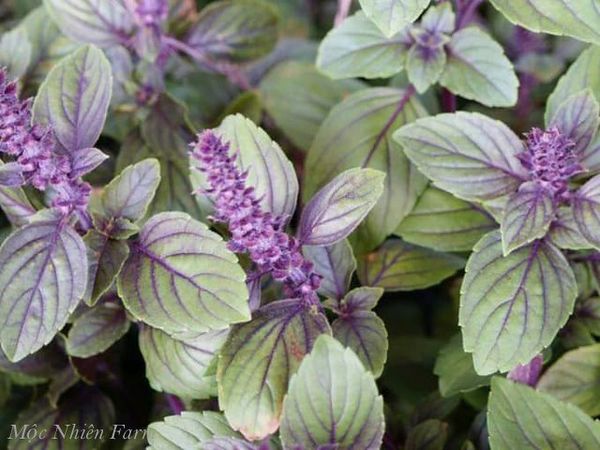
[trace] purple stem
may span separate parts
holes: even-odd
[[[227,77],[230,82],[235,85],[244,90],[248,90],[253,89],[244,73],[236,66],[230,63],[214,61],[209,58],[203,53],[197,50],[183,42],[173,37],[166,36],[164,39],[164,43],[174,50],[180,51],[186,54],[190,57],[206,67]]]
[[[334,20],[334,24],[337,28],[347,17],[349,13],[352,2],[352,0],[338,0],[338,6],[336,15]]]
[[[444,112],[454,113],[457,109],[457,103],[456,96],[448,90],[444,88],[442,92],[441,100],[443,113]]]
[[[186,410],[185,409],[185,406],[182,400],[178,397],[174,395],[170,394],[166,394],[165,396],[168,404],[170,408],[174,415],[180,415],[182,411]]]
[[[483,0],[457,0],[457,17],[456,30],[459,30],[469,24],[473,19],[473,17],[477,9],[483,2]]]

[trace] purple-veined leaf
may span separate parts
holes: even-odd
[[[443,450],[448,438],[448,424],[436,419],[428,419],[412,427],[408,432],[405,445],[404,450]]]
[[[462,328],[464,350],[472,354],[476,372],[483,376],[499,371],[507,371],[519,364],[527,363],[551,343],[572,312],[577,292],[575,277],[565,257],[553,244],[540,240],[514,251],[508,257],[503,257],[501,237],[497,230],[483,237],[475,247],[466,267],[466,274],[462,284],[459,323]]]
[[[463,392],[468,392],[483,386],[489,385],[490,378],[481,376],[476,373],[473,364],[473,359],[471,355],[463,350],[462,339],[461,335],[458,334],[453,337],[441,348],[434,367],[434,374],[439,377],[438,383],[440,394],[446,398],[451,397]]]
[[[221,413],[211,412],[198,412],[184,411],[179,415],[164,417],[163,421],[151,423],[148,428],[148,441],[150,450],[187,450],[197,448],[199,449],[201,444],[215,437],[224,437],[239,438],[242,436],[232,429],[225,418]]]
[[[548,393],[561,400],[575,405],[591,416],[597,416],[600,412],[600,392],[598,388],[600,384],[600,344],[595,344],[578,348],[564,354],[545,372],[536,385],[537,390]]]
[[[465,261],[459,257],[408,244],[399,239],[387,240],[377,251],[366,255],[359,259],[357,272],[362,284],[366,286],[381,287],[388,291],[408,291],[426,288],[432,286],[449,277],[464,267]]]
[[[353,232],[374,206],[383,192],[384,173],[376,170],[355,168],[343,172],[318,191],[305,207],[300,219],[298,238],[303,245],[332,245],[345,238]]]
[[[324,315],[308,307],[298,300],[291,299],[273,302],[257,310],[250,322],[233,327],[228,339],[220,354],[217,373],[219,393],[219,404],[231,426],[242,433],[247,439],[254,440],[263,438],[276,431],[279,426],[283,399],[286,394],[290,377],[296,371],[305,355],[310,351],[318,335],[330,332],[328,323]]]
[[[148,220],[140,232],[138,240],[131,244],[131,253],[119,275],[117,284],[120,296],[129,312],[144,323],[173,335],[224,329],[231,324],[249,320],[248,293],[245,281],[245,275],[233,253],[229,251],[220,236],[208,230],[206,226],[183,212],[160,213]]]
[[[583,250],[592,248],[592,246],[581,233],[574,217],[573,210],[571,207],[564,206],[557,209],[557,215],[550,228],[548,236],[555,245],[561,249],[578,250]]]
[[[66,349],[69,355],[80,358],[87,358],[105,351],[126,334],[130,327],[130,323],[122,306],[115,302],[108,301],[99,303],[84,313],[75,320],[69,332],[66,344]]]
[[[0,187],[21,187],[24,183],[24,178],[22,172],[22,168],[20,164],[16,162],[8,162],[0,165]]]
[[[431,86],[437,82],[444,71],[447,59],[446,53],[442,45],[435,49],[427,49],[424,51],[417,45],[413,45],[407,54],[406,65],[407,75],[409,80],[415,87],[417,91],[422,94]],[[423,30],[422,33],[429,33]]]
[[[0,351],[0,372],[5,372],[11,374],[20,374],[25,375],[34,379],[38,379],[42,383],[46,382],[49,378],[53,378],[66,369],[69,365],[69,359],[60,344],[55,339],[47,345],[43,347],[39,350],[15,363],[10,361],[6,356],[3,351]]]
[[[79,42],[93,44],[103,47],[108,47],[126,42],[133,28],[133,19],[122,0],[44,0],[44,5],[52,18],[64,34]]]
[[[343,79],[355,77],[368,78],[387,78],[401,72],[404,67],[407,51],[412,40],[405,29],[389,37],[384,36],[374,23],[367,18],[362,12],[358,12],[343,21],[340,25],[334,28],[325,36],[319,48],[316,64],[319,70],[331,78],[336,79]]]
[[[73,151],[72,155],[73,163],[71,171],[71,177],[80,177],[92,171],[105,161],[109,156],[104,153],[100,150],[96,148],[84,148]]]
[[[277,42],[278,34],[278,16],[275,9],[266,2],[254,0],[224,0],[209,5],[202,10],[194,26],[187,37],[187,43],[204,57],[219,59],[224,59],[240,62],[258,58],[270,52]]]
[[[318,292],[323,295],[329,297],[339,300],[345,295],[349,288],[352,276],[356,268],[356,261],[351,246],[345,239],[330,246],[307,246],[303,247],[303,251],[306,258],[310,260],[315,266],[315,272],[322,276],[321,284]]]
[[[371,309],[375,307],[384,290],[380,288],[360,287],[351,291],[332,308],[339,316],[332,324],[332,335],[345,346],[353,350],[367,369],[373,373],[374,377],[379,377],[382,373],[387,356],[388,344],[387,331],[383,322]]]
[[[71,153],[86,148],[93,148],[104,126],[112,92],[112,73],[110,64],[100,49],[93,46],[84,46],[58,63],[50,72],[44,82],[40,87],[33,106],[35,122],[50,125],[57,139],[64,148]]]
[[[495,220],[481,207],[455,197],[451,194],[430,186],[423,193],[412,211],[401,223],[395,233],[407,242],[439,251],[470,251],[477,242],[483,235],[497,227]]]
[[[453,34],[447,49],[449,56],[444,72],[439,80],[440,84],[452,92],[465,98],[476,101],[490,107],[505,107],[512,106],[517,102],[519,82],[512,64],[505,54],[502,47],[491,37],[477,27],[469,27],[460,30]]]
[[[363,83],[356,80],[334,81],[318,71],[314,64],[308,62],[291,60],[277,64],[260,82],[260,97],[266,111],[273,119],[278,128],[282,130],[295,146],[304,151],[308,151],[321,124],[331,109],[349,94],[365,87]]]
[[[29,222],[29,219],[37,212],[29,200],[23,189],[16,187],[0,187],[0,207],[13,226],[22,226]]]
[[[79,374],[77,374],[72,364],[69,364],[67,367],[52,377],[47,389],[46,396],[50,404],[53,408],[57,408],[60,398],[71,388],[77,384],[80,380]]]
[[[265,131],[240,114],[227,116],[215,131],[225,141],[230,143],[230,155],[237,155],[236,163],[241,170],[248,171],[247,185],[254,188],[264,210],[280,216],[291,216],[295,211],[298,193],[298,181],[292,165],[278,144],[271,140]],[[192,183],[196,189],[204,186],[204,174],[192,168]],[[207,197],[202,197],[203,205],[203,211],[210,211],[212,208]]]
[[[92,307],[100,298],[104,294],[112,287],[129,254],[129,248],[126,242],[109,239],[108,236],[93,229],[90,229],[83,239],[87,249],[88,261],[88,279],[86,293],[83,300]]]
[[[523,151],[523,144],[519,139],[506,125],[478,113],[459,112],[452,114],[442,114],[417,120],[416,122],[405,126],[395,133],[394,137],[404,148],[407,155],[427,177],[431,179],[436,186],[466,200],[482,201],[494,199],[514,192],[527,177],[527,173],[515,155]]]
[[[110,438],[115,419],[115,411],[112,401],[97,388],[89,386],[81,385],[63,397],[56,408],[51,406],[48,400],[43,397],[35,402],[20,414],[15,426],[18,438],[9,440],[8,450],[29,450],[42,448],[46,450],[101,448]],[[79,435],[83,432],[88,432],[91,428],[88,439],[81,439]],[[20,431],[25,433],[21,439]],[[99,430],[105,431],[100,434]]]
[[[263,450],[266,448],[263,446],[257,446],[244,440],[238,438],[224,437],[218,437],[207,441],[204,443],[202,448],[205,450]],[[267,447],[268,450],[270,447]]]
[[[385,172],[384,192],[375,206],[355,234],[354,248],[366,251],[372,250],[394,231],[404,217],[411,211],[419,196],[426,186],[426,180],[409,161],[399,147],[391,138],[392,133],[399,127],[426,114],[422,106],[409,90],[386,88],[370,88],[353,93],[333,108],[321,127],[315,139],[306,159],[303,195],[305,199],[311,198],[321,187],[345,170],[356,167],[376,169]]]
[[[591,89],[588,88],[580,92],[572,95],[565,100],[551,115],[547,117],[548,128],[556,126],[562,133],[574,141],[575,145],[573,149],[579,156],[579,161],[586,167],[586,159],[594,155],[587,150],[593,150],[590,145],[598,130],[600,123],[600,107]]]
[[[391,36],[403,29],[415,21],[427,7],[431,0],[359,0],[362,9],[370,20],[375,23],[384,35]]]
[[[87,258],[85,246],[81,237],[60,218],[50,214],[45,214],[30,224],[16,231],[4,241],[0,249],[0,315],[3,319],[0,334],[2,348],[11,361],[17,361],[36,351],[48,343],[65,324],[70,314],[81,300],[85,292],[87,281]]]
[[[302,448],[306,450],[316,450],[322,446],[329,444],[350,450],[375,450],[380,448],[384,430],[383,399],[379,396],[373,375],[367,371],[352,350],[345,348],[332,337],[324,335],[317,339],[311,352],[303,361],[290,383],[289,390],[284,402],[280,435],[285,449]]]
[[[545,393],[537,392],[529,386],[522,385],[500,377],[493,377],[488,406],[487,425],[492,449],[554,448],[559,449],[592,449],[600,447],[600,424],[573,405],[560,401]]]
[[[505,256],[517,249],[537,239],[543,238],[547,233],[555,214],[555,206],[552,194],[542,186],[534,182],[528,182],[521,185],[518,191],[510,196],[506,205],[501,225],[503,252]]]
[[[592,245],[597,248],[600,248],[600,175],[597,175],[585,183],[573,196],[571,201],[574,220],[582,236]]]
[[[421,27],[424,29],[434,33],[441,33],[450,34],[454,32],[456,27],[456,17],[451,4],[443,2],[436,5],[432,5],[423,15],[420,21]]]
[[[216,383],[215,376],[208,373],[209,368],[226,339],[228,334],[227,330],[199,334],[192,339],[178,340],[157,329],[142,325],[139,336],[139,345],[146,364],[146,375],[153,389],[162,392],[170,393],[188,399],[204,399],[216,395]]]
[[[511,22],[535,32],[543,32],[561,36],[565,35],[591,43],[600,44],[600,11],[596,0],[581,0],[575,4],[568,0],[491,0],[492,4]]]
[[[101,209],[103,215],[109,218],[123,218],[135,222],[143,218],[155,194],[161,179],[160,172],[160,165],[157,159],[149,158],[130,166],[126,168],[106,186],[101,196]]]

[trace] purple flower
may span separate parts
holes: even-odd
[[[556,126],[544,131],[538,128],[533,128],[526,136],[526,151],[522,152],[518,156],[524,167],[528,169],[531,175],[532,179],[551,192],[556,200],[564,200],[568,198],[568,185],[570,177],[584,171],[573,150],[576,144],[573,140],[562,134]]]
[[[69,156],[61,152],[58,147],[52,129],[38,125],[32,125],[31,100],[21,101],[17,95],[17,87],[15,82],[8,82],[6,70],[0,70],[0,152],[12,158],[18,166],[17,171],[21,173],[22,182],[43,191],[49,187],[53,188],[55,192],[52,206],[60,210],[63,214],[67,215],[73,212],[81,212],[86,210],[91,187],[77,178],[71,177],[72,164]]]
[[[297,240],[283,231],[286,218],[275,216],[262,210],[253,187],[247,186],[246,181],[248,173],[240,171],[236,165],[236,155],[229,155],[230,146],[209,130],[201,134],[192,152],[192,157],[196,160],[198,169],[206,174],[208,188],[203,191],[213,199],[215,206],[213,220],[227,224],[232,235],[228,245],[231,250],[238,253],[248,253],[253,262],[258,266],[259,273],[270,273],[274,279],[283,282],[288,294],[312,302],[317,301],[316,291],[320,284],[321,277],[313,271],[313,264],[304,258],[301,252],[301,246]]]
[[[519,365],[514,368],[508,373],[507,378],[516,382],[534,387],[537,383],[539,379],[543,365],[543,359],[542,355],[537,355],[528,363],[523,365]]]

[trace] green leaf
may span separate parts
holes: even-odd
[[[591,46],[580,54],[576,60],[558,82],[555,89],[549,97],[547,102],[546,113],[546,124],[553,117],[560,106],[571,96],[578,93],[587,88],[591,89],[595,96],[596,100],[600,101],[600,76],[596,70],[600,63],[600,46]]]
[[[375,247],[394,231],[401,221],[412,209],[419,195],[426,186],[426,180],[411,164],[395,142],[391,138],[392,133],[399,127],[426,114],[418,101],[408,91],[388,88],[372,88],[357,92],[349,96],[332,110],[320,129],[308,154],[305,167],[304,188],[303,194],[305,199],[311,198],[318,190],[342,171],[355,167],[370,168],[386,172],[383,194],[358,231],[361,245],[369,250]]]
[[[143,322],[171,334],[195,333],[223,329],[230,324],[249,320],[248,293],[245,282],[245,275],[234,254],[229,251],[220,236],[208,230],[206,226],[184,213],[160,213],[148,220],[140,232],[138,240],[131,245],[131,253],[120,274],[117,282],[119,294],[130,313]]]
[[[341,299],[348,291],[353,274],[356,269],[356,261],[351,247],[347,240],[343,240],[330,246],[304,246],[303,251],[306,258],[312,262],[316,273],[323,277],[318,292],[322,295],[336,299]]]
[[[548,231],[551,223],[555,216],[554,198],[551,192],[535,182],[528,182],[521,185],[518,191],[509,197],[501,224],[501,229],[503,249],[503,254],[506,256],[515,250],[537,239],[543,238]]]
[[[255,312],[250,322],[233,327],[228,339],[221,352],[218,365],[217,378],[219,390],[219,406],[223,410],[228,421],[235,430],[239,430],[247,439],[254,440],[263,438],[276,431],[279,426],[283,400],[288,388],[290,377],[295,373],[304,357],[311,349],[318,335],[329,332],[329,327],[325,316],[305,306],[296,300],[284,300],[271,303]]]
[[[3,34],[0,39],[0,67],[5,67],[8,71],[9,77],[13,79],[22,77],[26,73],[31,61],[32,46],[29,41],[26,29],[22,25],[8,32]]]
[[[0,248],[0,316],[2,320],[0,339],[2,348],[11,361],[18,361],[46,345],[65,324],[68,318],[84,295],[87,281],[87,259],[85,246],[80,236],[62,220],[54,216],[46,215],[14,232],[5,240]]]
[[[109,62],[99,48],[91,46],[84,46],[64,59],[54,67],[40,87],[33,106],[34,118],[36,122],[49,125],[61,145],[70,152],[93,147],[101,134],[106,118],[108,108],[112,93],[112,70]]]
[[[122,337],[126,334],[130,327],[130,323],[123,308],[118,303],[112,302],[103,302],[90,309],[77,318],[70,329],[66,343],[66,349],[69,355],[80,358],[88,358],[103,352],[109,348]]]
[[[61,399],[58,408],[53,408],[45,397],[38,400],[21,413],[15,425],[18,439],[10,439],[8,443],[8,450],[27,450],[41,448],[48,450],[77,449],[94,449],[102,447],[110,438],[115,418],[115,411],[111,400],[94,387],[82,386],[73,391],[65,398]],[[82,440],[74,431],[85,432],[91,429],[89,439]],[[25,436],[22,440],[18,433],[25,431]],[[101,434],[98,430],[105,430]]]
[[[316,65],[324,73],[334,79],[340,79],[357,77],[368,78],[388,78],[402,71],[410,42],[410,38],[406,31],[399,32],[390,37],[384,36],[378,28],[361,12],[357,12],[327,34],[320,45]]]
[[[449,44],[447,45],[448,59],[445,70],[440,79],[440,84],[455,94],[490,107],[507,107],[515,105],[517,100],[519,83],[512,64],[505,55],[501,46],[487,34],[475,27],[468,27],[454,33]]]
[[[146,375],[153,389],[162,392],[167,392],[188,399],[205,399],[216,394],[216,379],[208,373],[208,369],[228,336],[227,330],[199,334],[186,340],[178,340],[159,330],[151,327],[143,326],[140,331],[139,340],[140,348],[146,364]]]
[[[489,384],[490,377],[482,377],[475,372],[472,355],[463,350],[461,334],[457,334],[441,349],[435,364],[434,372],[439,378],[439,388],[440,392],[443,397],[450,397],[463,392],[468,392],[478,388]]]
[[[102,214],[109,218],[123,218],[135,222],[143,218],[155,194],[161,179],[160,176],[160,165],[158,159],[147,159],[127,167],[105,187],[101,196]]]
[[[599,230],[600,218],[598,215],[600,211],[600,174],[588,180],[582,187],[580,187],[573,196],[571,204],[574,221],[580,233],[585,239],[590,244],[596,248],[600,248],[600,228]]]
[[[548,393],[561,400],[573,404],[591,416],[597,416],[600,412],[600,343],[579,348],[568,352],[561,356],[543,375],[536,386],[537,390]]]
[[[550,228],[548,236],[556,246],[562,249],[579,250],[590,249],[592,246],[581,233],[573,215],[573,208],[566,206],[558,208],[556,218]]]
[[[377,251],[366,255],[358,262],[358,276],[364,286],[371,286],[382,287],[391,292],[398,291],[408,291],[422,289],[435,285],[452,275],[464,267],[464,260],[456,256],[437,252],[427,249],[408,244],[399,239],[387,240]]]
[[[104,234],[92,229],[87,233],[83,239],[87,249],[88,263],[88,279],[86,293],[83,300],[92,307],[113,285],[125,262],[129,255],[129,248],[126,242],[113,240]]]
[[[215,412],[196,412],[184,411],[179,415],[166,417],[160,422],[151,423],[148,428],[148,441],[150,450],[188,450],[194,448],[200,448],[199,444],[203,443],[215,437],[241,437],[241,435],[232,429],[223,415]]]
[[[407,450],[443,450],[448,437],[448,424],[435,419],[429,419],[413,427],[408,433],[404,449]]]
[[[496,223],[490,215],[482,208],[453,196],[430,185],[423,193],[412,211],[401,223],[395,233],[408,242],[440,251],[470,251],[480,238],[488,232],[496,228]]]
[[[273,119],[278,128],[301,150],[308,151],[315,136],[330,110],[346,96],[355,91],[364,87],[364,84],[356,81],[334,81],[317,71],[312,63],[298,61],[286,61],[274,67],[262,80],[259,87],[260,96],[268,113]]]
[[[420,171],[433,181],[436,186],[466,200],[477,201],[494,199],[515,192],[528,175],[516,156],[523,150],[523,143],[507,126],[500,122],[477,113],[458,112],[453,114],[442,114],[417,120],[416,122],[405,126],[395,133],[394,139],[402,145],[407,155],[418,167]]]
[[[384,323],[372,310],[383,293],[383,289],[363,287],[352,290],[340,301],[336,308],[336,313],[340,316],[332,324],[332,335],[345,346],[353,350],[367,369],[377,378],[382,374],[387,357],[388,345],[388,334]]]
[[[90,43],[104,47],[110,47],[126,40],[133,27],[133,19],[126,8],[122,0],[43,0],[45,8],[64,34],[77,41],[85,43]]]
[[[466,267],[466,273],[461,289],[461,300],[459,322],[462,328],[464,350],[473,354],[474,365],[478,374],[485,375],[500,371],[507,371],[519,364],[527,363],[551,343],[572,312],[577,292],[576,281],[568,262],[561,252],[553,244],[543,241],[538,241],[514,251],[507,257],[502,257],[502,245],[500,233],[496,231],[485,235],[475,247]]]
[[[557,35],[566,35],[587,42],[600,44],[600,10],[595,0],[587,0],[579,1],[576,5],[568,0],[492,0],[492,4],[513,23],[535,32],[542,32]]]
[[[236,164],[241,171],[248,171],[247,185],[254,188],[263,210],[279,216],[292,216],[295,211],[298,193],[298,182],[293,166],[277,143],[272,140],[265,131],[240,114],[226,117],[222,123],[215,131],[225,141],[230,143],[230,154],[237,155]],[[204,174],[193,167],[191,177],[195,189],[205,187]],[[202,200],[205,211],[212,211],[212,203],[204,196]]]
[[[382,195],[385,173],[376,170],[355,168],[344,171],[316,193],[304,208],[300,219],[298,237],[301,243],[308,245],[331,245],[345,238],[354,231],[372,209]]]
[[[30,218],[37,212],[29,200],[22,188],[0,187],[0,207],[13,226],[21,226],[27,224]]]
[[[384,431],[383,400],[379,395],[372,374],[366,371],[359,359],[350,349],[346,349],[332,337],[322,336],[317,339],[310,354],[305,358],[297,372],[292,378],[288,394],[285,399],[280,435],[285,449],[303,448],[307,450],[314,450],[328,444],[335,445],[339,448],[355,450],[380,447]]]
[[[385,35],[390,36],[398,32],[415,21],[427,7],[431,0],[359,0],[362,9],[368,18],[374,22],[377,26]]]
[[[444,71],[447,59],[446,53],[443,47],[435,49],[427,49],[425,53],[418,45],[413,45],[408,53],[406,65],[408,79],[415,87],[417,91],[422,94],[432,85],[436,83]]]
[[[278,16],[276,10],[266,2],[257,0],[223,0],[211,4],[202,10],[195,24],[189,33],[187,39],[187,44],[194,48],[199,53],[212,59],[221,60],[225,59],[240,62],[258,58],[269,53],[275,46],[278,36]]]
[[[593,449],[600,447],[600,424],[592,419],[579,409],[574,406],[555,399],[550,395],[538,392],[527,386],[515,383],[506,379],[495,377],[492,381],[492,388],[489,401],[487,423],[491,447],[493,450],[537,448],[541,449],[552,448],[564,450],[587,449]]]

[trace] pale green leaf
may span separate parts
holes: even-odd
[[[490,107],[507,107],[512,106],[516,103],[519,83],[512,64],[505,55],[501,46],[487,34],[475,27],[469,27],[455,32],[447,48],[449,55],[445,70],[440,79],[440,84],[452,92],[462,97],[473,100]]]
[[[362,9],[368,18],[374,22],[385,35],[390,36],[396,33],[412,23],[417,19],[429,4],[431,0],[359,0]]]
[[[430,185],[421,196],[411,213],[402,221],[395,233],[408,242],[440,251],[470,251],[480,238],[488,232],[497,227],[496,222],[483,208],[457,198]]]
[[[495,377],[492,381],[492,387],[488,405],[487,426],[492,450],[514,450],[545,449],[578,450],[596,449],[600,447],[600,424],[576,407],[558,400],[547,394],[538,392],[527,386],[515,383],[506,379]]]
[[[0,67],[4,67],[7,69],[9,76],[13,79],[22,77],[27,71],[31,60],[32,46],[29,41],[26,29],[21,26],[3,34],[0,39]]]
[[[358,262],[358,276],[364,286],[371,286],[382,287],[389,291],[408,291],[422,289],[435,285],[452,275],[464,267],[464,260],[457,256],[436,252],[432,250],[408,244],[399,239],[387,240],[377,251],[366,255]]]
[[[591,416],[596,416],[600,414],[600,344],[596,344],[578,348],[566,353],[547,370],[540,379],[536,387],[540,391],[548,393],[561,400],[575,405]]]
[[[380,447],[384,431],[383,400],[378,394],[377,387],[371,373],[367,371],[352,350],[344,348],[340,343],[330,336],[321,336],[317,340],[311,352],[304,360],[290,382],[289,392],[285,399],[280,435],[285,449],[294,449],[298,446],[306,450],[316,450],[322,445],[331,444],[340,449],[352,450],[375,449]]]
[[[352,276],[356,268],[356,261],[351,247],[347,240],[343,240],[330,246],[307,246],[303,247],[304,256],[314,264],[315,272],[322,276],[321,284],[318,292],[323,295],[336,299],[341,299],[349,289]]]
[[[139,345],[146,364],[146,375],[153,389],[163,392],[170,393],[188,399],[204,399],[216,394],[216,381],[214,376],[207,373],[209,367],[227,338],[228,331],[224,330],[199,334],[186,340],[178,340],[157,329],[145,326],[140,329],[139,340]]]
[[[410,39],[406,31],[396,32],[391,37],[387,37],[361,12],[357,12],[327,34],[320,45],[316,65],[324,73],[333,79],[340,79],[357,77],[368,78],[388,78],[398,73],[403,69],[407,51],[410,44]]]
[[[459,322],[462,328],[464,349],[473,355],[474,365],[478,374],[485,375],[500,371],[507,371],[519,364],[527,363],[551,343],[572,312],[577,292],[575,278],[567,260],[553,244],[539,240],[515,251],[503,258],[500,232],[496,231],[485,235],[475,247],[466,267],[466,273],[461,289],[461,299]]]
[[[438,48],[434,50],[427,49],[427,57],[423,57],[423,52],[418,45],[413,45],[408,53],[407,58],[406,67],[408,79],[415,87],[417,91],[422,94],[432,85],[436,83],[444,71],[447,59],[446,52],[443,47]]]
[[[231,426],[250,440],[262,439],[279,428],[283,400],[288,388],[290,377],[295,373],[304,357],[311,349],[318,335],[329,332],[329,327],[325,316],[308,308],[296,300],[285,300],[271,303],[255,312],[251,321],[233,328],[219,358],[217,377],[219,392],[219,404]]]

